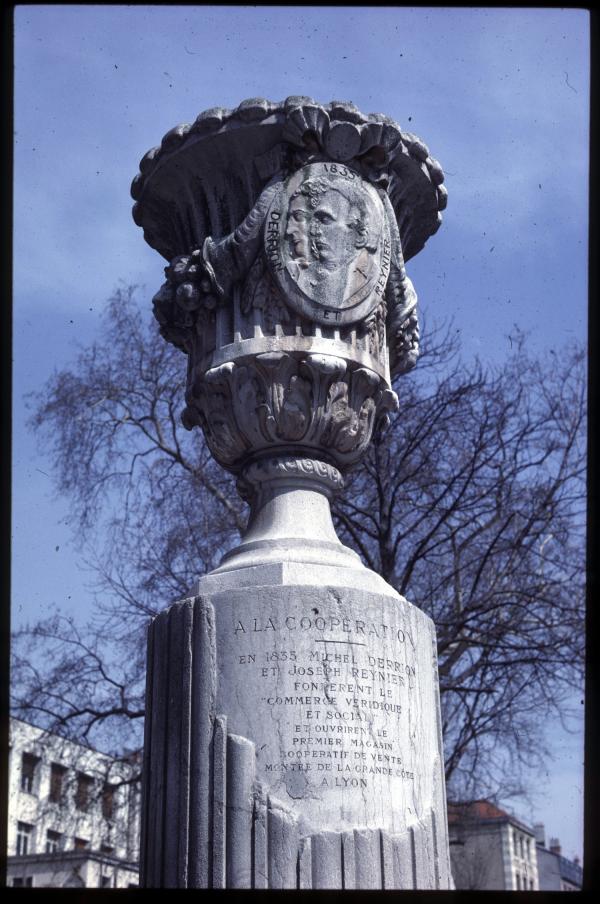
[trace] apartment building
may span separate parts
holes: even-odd
[[[546,845],[545,828],[543,823],[534,824],[534,829],[536,840],[540,891],[581,891],[583,883],[583,870],[577,857],[572,861],[563,856],[559,838],[550,838],[548,847]]]
[[[489,801],[479,800],[471,803],[448,803],[448,816],[451,862],[456,888],[463,889],[530,891],[539,889],[535,831]]]
[[[7,874],[8,885],[16,887],[87,887],[120,888],[137,886],[140,812],[139,763],[120,761],[17,719],[11,719],[9,757],[9,808]]]

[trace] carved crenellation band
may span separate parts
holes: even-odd
[[[257,258],[240,290],[224,299],[213,275],[209,273],[198,250],[191,255],[179,256],[165,270],[167,280],[153,298],[154,311],[163,337],[209,369],[212,356],[224,346],[249,339],[268,337],[304,337],[333,339],[346,345],[348,356],[363,353],[372,358],[372,366],[384,374],[388,368],[387,333],[386,326],[387,304],[384,298],[365,320],[348,324],[337,324],[333,319],[319,323],[292,310],[287,305],[261,257]],[[396,315],[390,343],[394,346],[402,332],[406,317],[399,320]]]

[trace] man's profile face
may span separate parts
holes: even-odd
[[[299,195],[291,200],[288,210],[288,215],[285,236],[289,241],[291,255],[293,259],[302,259],[308,261],[310,257],[309,228],[311,213],[306,196]]]
[[[356,211],[350,201],[339,192],[333,189],[320,195],[316,207],[311,207],[307,198],[302,195],[294,196],[289,205],[285,237],[289,240],[292,258],[321,263],[330,270],[347,263],[356,254],[357,236],[351,225],[352,215]]]
[[[313,257],[330,268],[340,266],[346,263],[354,256],[356,249],[357,235],[351,225],[352,204],[339,192],[331,190],[322,195],[312,215],[309,230]]]

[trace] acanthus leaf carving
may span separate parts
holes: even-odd
[[[298,444],[313,451],[324,448],[344,467],[359,459],[370,440],[376,418],[391,408],[395,398],[378,375],[368,369],[348,367],[346,361],[331,355],[286,354],[274,352],[247,359],[243,362],[231,362],[198,375],[187,397],[186,423],[198,423],[203,427],[211,453],[224,466],[238,471],[246,458],[286,444]]]
[[[284,391],[280,420],[281,424],[282,438],[291,441],[301,440],[306,433],[310,420],[312,407],[311,402],[312,393],[310,384],[297,374],[293,374],[290,379],[288,386]]]

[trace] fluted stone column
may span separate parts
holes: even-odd
[[[184,426],[200,426],[215,460],[238,477],[238,490],[251,507],[248,528],[238,548],[224,556],[218,569],[200,579],[191,597],[160,613],[149,633],[141,869],[146,887],[333,888],[451,888],[434,626],[430,619],[369,569],[336,536],[330,514],[330,499],[344,488],[344,473],[364,456],[374,431],[382,429],[399,403],[390,379],[414,366],[418,356],[417,297],[404,265],[438,228],[446,198],[441,169],[420,140],[383,115],[364,115],[350,104],[293,97],[280,104],[253,98],[232,111],[216,108],[169,132],[143,159],[132,189],[135,219],[149,243],[168,260],[165,283],[153,300],[162,334],[189,357]]]

